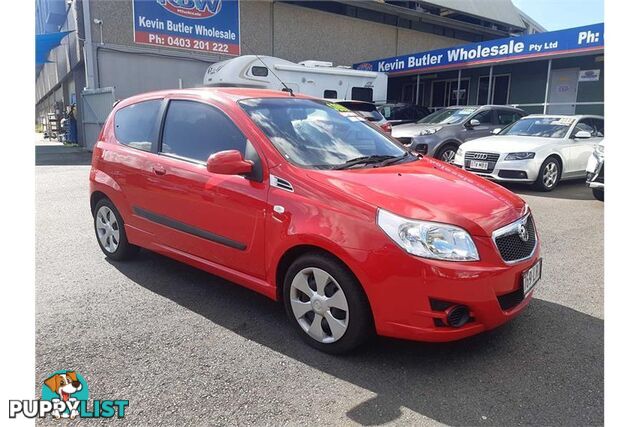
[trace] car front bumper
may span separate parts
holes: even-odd
[[[524,296],[522,285],[522,274],[540,259],[539,243],[529,259],[513,264],[505,263],[500,256],[491,237],[473,237],[482,260],[475,262],[452,262],[429,260],[409,255],[395,245],[387,246],[384,251],[375,251],[367,262],[379,267],[369,270],[370,275],[363,282],[374,316],[377,333],[384,336],[420,341],[439,342],[459,340],[498,327],[516,316],[529,304],[533,291]],[[468,308],[472,319],[461,327],[447,326],[445,310],[457,304]],[[392,265],[392,269],[382,267]]]
[[[455,165],[465,170],[488,179],[500,182],[513,182],[532,183],[537,180],[540,169],[542,163],[542,159],[536,158],[525,160],[505,160],[507,153],[500,154],[497,162],[490,162],[488,170],[474,169],[470,167],[470,161],[461,156],[457,156],[454,160]]]
[[[586,170],[587,174],[587,185],[591,188],[604,189],[604,158],[596,154],[592,154],[588,161]]]

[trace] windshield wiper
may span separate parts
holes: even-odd
[[[409,152],[405,152],[402,156],[399,156],[388,159],[381,162],[375,167],[383,167],[400,161],[408,157],[409,156]]]
[[[382,162],[386,160],[394,159],[398,158],[396,156],[386,155],[372,155],[368,156],[364,156],[352,159],[340,165],[336,166],[332,169],[337,170],[347,169],[353,166],[364,164],[373,163],[377,163]]]

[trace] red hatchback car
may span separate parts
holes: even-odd
[[[234,88],[160,91],[132,97],[117,104],[107,119],[94,150],[90,177],[91,205],[98,242],[106,257],[122,261],[143,247],[200,268],[283,302],[289,319],[307,343],[324,351],[337,353],[351,350],[372,334],[422,341],[453,341],[494,328],[517,315],[528,304],[541,273],[538,237],[531,213],[523,200],[496,184],[436,160],[417,157],[387,135],[332,102],[274,91]]]

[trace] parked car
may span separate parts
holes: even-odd
[[[484,106],[470,106],[450,107],[439,110],[425,117],[414,124],[407,124],[393,127],[392,136],[411,149],[419,153],[428,155],[451,164],[458,148],[464,142],[490,135],[494,128],[507,126],[527,114],[520,109],[504,106],[486,105]]]
[[[604,201],[604,140],[602,140],[595,148],[588,161],[586,170],[587,172],[587,184],[592,189],[593,195],[597,200]]]
[[[425,107],[404,103],[389,103],[387,104],[379,105],[377,108],[380,113],[394,126],[409,123],[414,123],[430,114],[429,110]]]
[[[552,115],[530,115],[505,128],[494,136],[480,139],[463,144],[456,154],[454,163],[473,173],[496,181],[530,183],[541,191],[552,191],[557,185],[563,179],[585,178],[588,158],[604,135],[604,118],[599,116],[576,115],[572,116]]]
[[[442,162],[413,155],[393,139],[329,101],[276,91],[241,88],[203,88],[155,92],[135,96],[120,102],[109,115],[94,147],[90,177],[90,202],[97,240],[105,257],[117,261],[128,259],[143,247],[228,279],[283,303],[290,322],[306,342],[323,351],[336,353],[351,350],[373,334],[423,341],[447,341],[465,338],[496,327],[517,316],[532,299],[532,290],[542,274],[538,237],[533,217],[525,201],[503,187]]]
[[[332,102],[343,106],[365,118],[368,121],[378,126],[385,132],[390,134],[392,130],[392,125],[377,109],[374,103],[364,101],[344,100],[329,100]]]

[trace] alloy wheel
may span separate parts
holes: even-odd
[[[441,160],[447,163],[453,163],[455,157],[456,151],[451,149],[448,149],[443,152],[441,156]]]
[[[316,267],[308,267],[299,271],[293,279],[290,290],[290,303],[293,314],[303,331],[315,340],[324,343],[332,343],[340,339],[346,333],[349,322],[349,312],[348,303],[344,291],[336,280],[328,272]]]
[[[101,246],[109,253],[114,253],[118,248],[120,241],[120,228],[115,213],[107,206],[101,206],[96,214],[95,226]]]
[[[545,166],[543,173],[543,183],[545,187],[550,188],[554,186],[558,178],[558,168],[556,163],[550,162]]]

